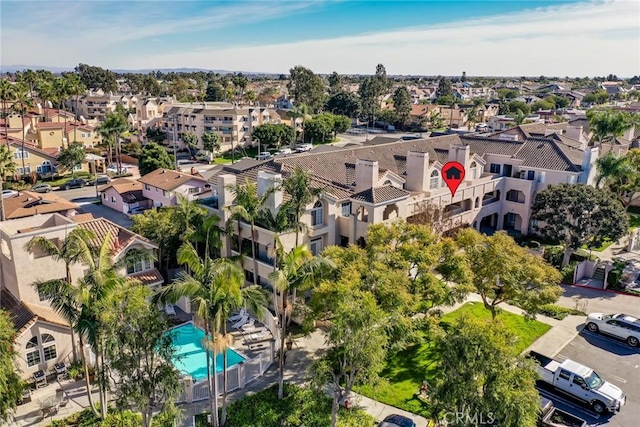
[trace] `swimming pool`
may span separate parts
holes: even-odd
[[[169,333],[173,335],[173,344],[176,349],[176,357],[173,362],[177,369],[186,374],[190,375],[195,380],[200,380],[207,377],[207,369],[206,352],[203,346],[203,341],[205,334],[203,330],[195,326],[191,322],[172,329]],[[232,349],[227,348],[227,367],[233,366],[245,360],[244,357],[239,354]],[[223,368],[223,356],[221,352],[216,355],[216,372],[222,372]]]

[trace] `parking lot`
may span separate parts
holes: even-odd
[[[554,395],[552,399],[557,407],[585,419],[591,425],[604,425],[612,427],[627,427],[640,425],[640,349],[630,347],[625,343],[606,336],[592,333],[584,329],[580,334],[570,342],[555,358],[560,361],[570,359],[583,364],[593,369],[604,379],[621,388],[627,395],[626,404],[618,414],[605,414],[598,416],[586,407]],[[551,397],[544,392],[545,397]]]

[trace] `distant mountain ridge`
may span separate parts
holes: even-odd
[[[134,70],[122,69],[110,69],[110,71],[123,74],[127,73],[146,74],[157,71],[165,73],[176,72],[174,73],[209,72],[211,71],[222,74],[233,73],[237,71],[221,70],[211,70],[199,68],[161,68],[159,69],[138,69]],[[12,73],[29,69],[34,70],[45,70],[53,73],[57,73],[73,71],[75,67],[57,67],[37,65],[0,65],[0,72],[4,73],[8,72]],[[254,72],[240,71],[244,74],[274,74],[272,73]]]

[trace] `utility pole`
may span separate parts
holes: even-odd
[[[177,149],[177,116],[175,113],[172,117],[173,121],[173,141],[174,163],[174,168],[177,172],[178,170]]]

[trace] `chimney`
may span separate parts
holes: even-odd
[[[410,191],[419,191],[417,192],[427,191],[429,187],[429,154],[415,151],[408,151],[406,159],[406,189]]]
[[[218,176],[217,184],[218,204],[221,210],[223,207],[232,205],[234,201],[235,197],[229,187],[232,187],[236,185],[236,176],[232,174],[223,174]]]
[[[566,130],[565,131],[565,135],[569,138],[573,139],[582,143],[582,149],[586,148],[586,141],[583,135],[583,127],[581,126],[567,126]]]
[[[378,161],[360,159],[356,160],[355,175],[355,184],[356,182],[355,191],[358,192],[363,191],[374,187],[378,180],[379,172],[379,165]]]
[[[283,192],[280,186],[282,182],[282,175],[265,171],[259,171],[257,178],[257,186],[258,196],[260,197],[266,193],[270,188],[275,188],[275,190],[269,197],[266,203],[266,207],[275,215],[279,209],[283,201]]]
[[[469,170],[470,160],[470,148],[468,145],[460,144],[452,144],[449,149],[449,161],[455,161],[463,165],[465,169],[465,181],[471,180],[472,176]]]
[[[198,175],[198,172],[196,168],[192,166],[190,171],[191,175]]]
[[[622,137],[623,138],[631,142],[635,133],[635,124],[625,131]]]
[[[586,147],[584,151],[582,163],[581,168],[582,172],[579,178],[579,183],[584,183],[590,185],[595,185],[595,183],[597,172],[597,167],[596,162],[600,151],[600,147]]]

